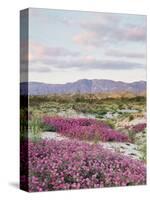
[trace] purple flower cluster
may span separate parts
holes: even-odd
[[[118,186],[139,185],[146,184],[146,169],[144,164],[140,161],[134,160],[116,153],[110,151],[105,149],[99,145],[91,145],[86,143],[74,141],[73,142],[69,141],[42,140],[38,142],[29,141],[28,145],[29,173],[28,179],[29,183],[29,191],[32,192],[38,191],[59,190],[69,189],[92,188],[105,187]],[[23,174],[22,175],[22,180],[27,180]],[[20,145],[24,146],[25,144],[24,142]],[[23,152],[22,153],[22,160],[23,158]]]
[[[111,141],[125,142],[129,141],[129,140],[128,136],[118,131],[112,129],[111,127],[104,123],[94,119],[79,118],[79,119],[68,118],[52,117],[44,117],[43,119],[43,123],[47,125],[51,126],[55,128],[57,132],[63,135],[68,137],[75,138],[83,140],[92,140]]]
[[[132,132],[136,133],[143,132],[146,127],[146,123],[142,123],[135,125],[131,127]]]
[[[143,132],[145,129],[147,125],[145,124],[147,123],[140,123],[135,125],[129,126],[124,127],[134,133],[136,133]]]

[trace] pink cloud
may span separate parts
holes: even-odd
[[[81,44],[85,45],[83,44],[91,45],[91,40],[93,44],[95,42],[94,38],[96,37],[96,33],[92,32],[83,32],[81,33],[80,33],[76,35],[73,37],[73,41],[75,41],[77,43],[83,45]]]
[[[40,58],[40,60],[44,59],[43,60],[49,57],[62,57],[71,56],[73,57],[79,55],[79,52],[77,52],[71,51],[62,47],[48,47],[48,46],[33,42],[30,41],[29,46],[29,59],[30,61],[39,60]]]
[[[146,37],[146,28],[142,27],[138,28],[140,27],[132,27],[128,29],[127,29],[124,35],[125,35],[127,39],[134,40],[144,40]]]
[[[29,44],[29,60],[33,60],[37,58],[43,58],[46,47],[44,47],[44,46],[37,43],[31,42]]]
[[[105,45],[110,46],[110,44],[114,44],[126,42],[134,42],[132,43],[139,42],[145,42],[146,40],[146,25],[144,24],[135,25],[131,24],[122,24],[121,18],[117,17],[112,17],[114,16],[110,15],[107,17],[103,17],[98,19],[94,21],[88,21],[82,22],[81,21],[80,26],[83,30],[84,31],[74,36],[73,39],[74,42],[80,45],[96,47],[99,47],[103,45],[103,49]]]

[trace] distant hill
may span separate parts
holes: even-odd
[[[144,93],[146,90],[146,82],[144,81],[140,81],[129,83],[118,81],[109,80],[103,79],[95,79],[91,80],[87,79],[82,79],[75,82],[73,82],[62,84],[49,84],[37,82],[29,82],[28,84],[25,82],[21,83],[21,94],[27,94],[27,90],[30,96],[31,95],[43,95],[54,94],[77,93],[100,93],[119,92],[132,92],[136,94],[140,93]]]

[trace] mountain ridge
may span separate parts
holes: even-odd
[[[70,82],[62,84],[53,84],[38,82],[28,82],[30,83],[24,82],[20,83],[20,91],[22,95],[24,95],[28,93],[30,95],[41,95],[56,94],[75,93],[96,93],[115,92],[120,92],[125,91],[129,92],[138,93],[145,91],[146,91],[146,81],[140,80],[142,81],[136,81],[129,83],[121,81],[117,81],[104,79],[81,79],[79,80],[74,82]]]

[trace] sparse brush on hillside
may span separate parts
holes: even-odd
[[[77,102],[96,103],[104,102],[105,103],[114,101],[113,102],[119,103],[123,106],[124,103],[129,102],[136,102],[141,103],[146,102],[146,97],[142,96],[135,96],[131,98],[127,97],[114,97],[110,98],[110,95],[107,96],[106,94],[104,97],[104,95],[100,93],[98,94],[73,94],[75,95],[69,94],[56,94],[41,96],[29,96],[29,104],[32,106],[39,104],[43,102],[49,102],[53,101],[63,103]]]
[[[132,110],[136,109],[141,110],[141,114],[143,109],[144,112],[145,110],[145,100],[141,101],[142,97],[138,98],[138,97],[130,99],[131,98],[125,98],[121,99],[117,98],[117,99],[110,98],[104,99],[100,99],[96,96],[94,100],[93,99],[91,100],[89,95],[87,99],[86,96],[88,94],[81,95],[80,93],[81,98],[77,99],[80,101],[76,102],[76,96],[74,95],[67,96],[65,95],[52,95],[46,96],[46,98],[43,96],[33,96],[29,98],[29,106],[33,111],[38,110],[42,113],[43,111],[43,114],[49,114],[53,113],[57,114],[58,112],[70,110],[74,110],[78,113],[85,113],[93,114],[98,118],[103,118],[106,113],[110,112],[114,114],[117,112],[119,113],[120,104],[122,109],[128,109]],[[127,115],[129,113],[121,113],[120,111],[120,115],[122,116],[126,114]],[[139,100],[137,102],[137,99],[141,99]]]

